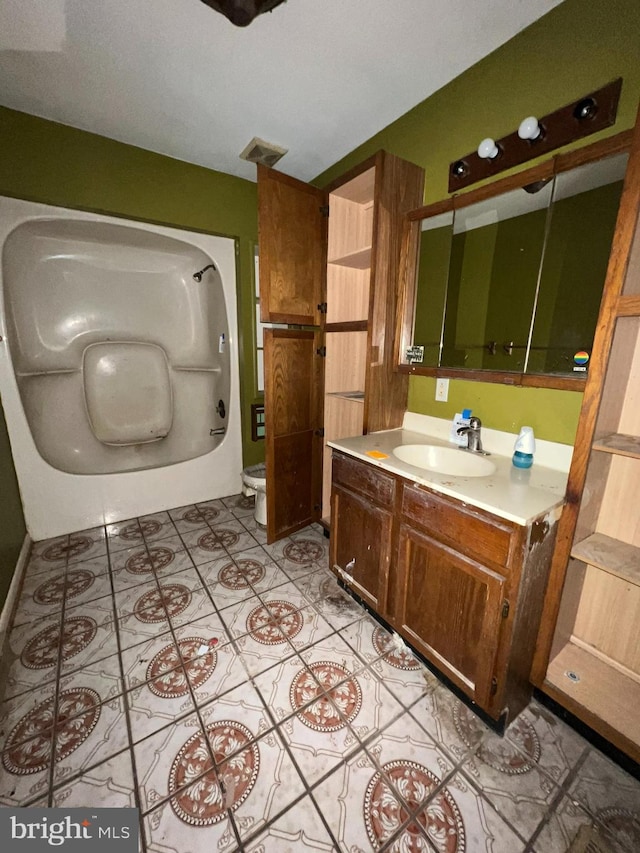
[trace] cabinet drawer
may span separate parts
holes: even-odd
[[[465,508],[458,502],[450,502],[446,499],[406,483],[403,488],[402,511],[404,517],[420,528],[452,544],[457,550],[467,554],[473,558],[492,562],[501,566],[510,567],[518,536],[517,525],[511,525],[508,521],[494,516],[488,517],[476,511]]]
[[[389,507],[393,505],[396,482],[393,477],[382,472],[373,466],[335,452],[333,452],[332,477],[335,482],[371,499],[379,505]]]

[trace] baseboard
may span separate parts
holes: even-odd
[[[0,653],[4,661],[8,658],[5,654],[5,643],[8,637],[8,632],[15,609],[17,605],[23,579],[30,555],[32,542],[29,534],[25,534],[25,536],[18,558],[11,583],[0,615]]]

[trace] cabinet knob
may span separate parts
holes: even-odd
[[[355,568],[356,558],[354,557],[347,563],[345,567],[345,571],[352,573],[354,568]]]

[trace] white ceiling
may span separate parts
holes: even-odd
[[[224,172],[255,180],[255,167],[237,157],[254,135],[289,149],[277,168],[307,181],[554,7],[561,0],[290,0],[241,30],[198,0],[0,0],[0,104]]]

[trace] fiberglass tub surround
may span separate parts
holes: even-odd
[[[0,390],[29,536],[40,540],[240,492],[242,459],[237,341],[236,243],[235,239],[0,196]]]
[[[98,474],[124,472],[174,464],[207,454],[222,441],[228,422],[230,385],[229,330],[221,276],[214,264],[197,279],[193,275],[213,262],[205,252],[185,242],[141,229],[108,223],[62,219],[35,219],[17,226],[6,240],[3,253],[4,296],[9,347],[22,404],[35,446],[44,460],[57,469],[72,474]]]

